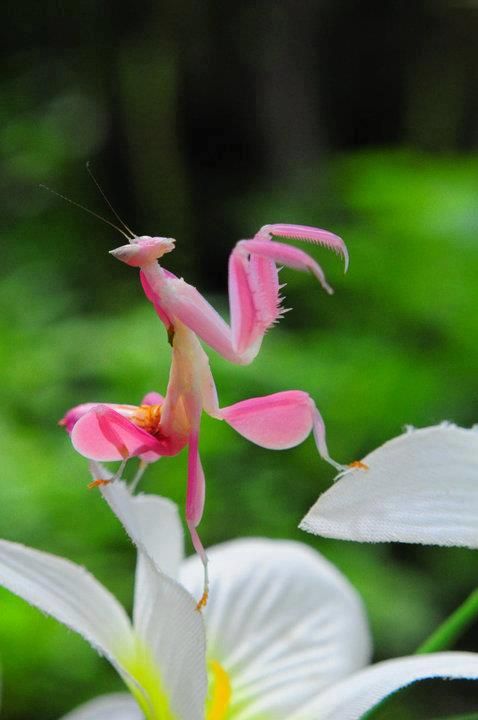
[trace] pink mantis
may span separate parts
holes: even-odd
[[[196,530],[203,513],[205,494],[205,480],[198,449],[200,423],[202,411],[227,423],[247,439],[263,447],[277,450],[290,448],[302,443],[312,430],[320,456],[339,470],[344,468],[330,458],[326,444],[324,423],[311,397],[303,391],[292,390],[246,400],[220,409],[208,359],[198,338],[233,363],[249,364],[258,353],[265,333],[283,314],[277,264],[312,273],[328,293],[332,292],[319,265],[304,251],[272,238],[289,238],[323,245],[342,255],[347,269],[348,259],[347,249],[341,238],[327,231],[300,225],[275,224],[264,226],[252,239],[239,241],[231,253],[229,264],[230,326],[196,289],[163,268],[158,261],[175,247],[171,238],[125,235],[130,242],[110,252],[113,256],[129,265],[140,268],[140,276],[144,291],[167,330],[172,350],[172,364],[165,398],[157,393],[149,393],[139,406],[89,403],[69,410],[61,422],[70,434],[75,449],[88,458],[98,461],[126,460],[132,457],[140,457],[140,469],[163,456],[174,455],[188,445],[188,475],[186,501],[186,520],[194,547],[202,559],[205,570],[204,594],[197,606],[201,607],[207,599],[207,556]],[[100,478],[97,483],[108,482]]]

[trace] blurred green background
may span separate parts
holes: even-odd
[[[234,367],[210,352],[221,404],[295,387],[312,393],[326,421],[331,455],[343,462],[357,459],[410,424],[421,426],[447,419],[469,427],[476,420],[478,349],[476,323],[478,256],[478,94],[478,3],[426,1],[390,3],[355,1],[222,3],[215,1],[142,2],[127,7],[84,0],[80,5],[66,2],[20,3],[10,8],[1,30],[5,60],[0,71],[0,182],[2,201],[0,448],[2,457],[0,536],[58,553],[85,565],[130,607],[134,551],[97,493],[88,491],[86,461],[76,455],[56,422],[68,407],[90,400],[135,403],[150,389],[165,390],[171,353],[162,327],[143,297],[134,270],[114,261],[107,251],[123,242],[114,231],[37,187],[42,182],[110,218],[84,167],[87,159],[119,212],[137,233],[177,237],[177,251],[167,257],[167,267],[195,284],[226,314],[227,257],[237,238],[251,237],[263,223],[290,222],[326,227],[344,236],[352,258],[346,277],[339,261],[325,250],[312,250],[337,292],[328,298],[309,276],[283,270],[288,306],[295,309],[266,337],[261,354],[251,367]],[[309,543],[339,565],[363,595],[371,618],[377,659],[410,653],[476,585],[477,554],[466,550],[342,543],[306,536],[295,528],[305,512],[332,480],[332,470],[319,460],[312,439],[290,452],[274,453],[252,446],[226,426],[205,417],[200,443],[209,492],[201,532],[207,545],[242,535],[289,537]],[[53,720],[85,699],[122,687],[113,670],[77,637],[1,589],[0,594],[0,642],[4,720]],[[458,684],[433,690],[440,704],[408,693],[386,717],[412,717],[407,697],[421,718],[477,708],[478,691]],[[147,472],[142,489],[170,496],[183,506],[185,490],[185,456],[160,461]],[[472,628],[458,647],[478,650],[477,628]]]

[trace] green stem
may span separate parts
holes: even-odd
[[[470,594],[470,595],[461,606],[450,615],[430,636],[427,640],[421,644],[415,652],[415,654],[423,654],[440,651],[450,648],[472,623],[478,616],[478,588]]]

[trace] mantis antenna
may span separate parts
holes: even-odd
[[[112,205],[99,183],[93,174],[90,165],[90,161],[87,161],[86,166],[87,171],[99,191],[107,204],[115,216],[127,231],[131,234],[133,238],[138,237],[128,226],[122,219]]]
[[[93,216],[112,227],[119,232],[130,242],[131,238],[119,227],[110,221],[104,218],[98,214],[91,210],[56,191],[43,184],[40,184],[39,187],[48,191],[62,199],[67,202]]]

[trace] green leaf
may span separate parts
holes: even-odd
[[[464,603],[445,620],[432,634],[427,640],[418,647],[415,654],[423,654],[441,651],[451,648],[455,642],[478,617],[478,590],[474,590]]]

